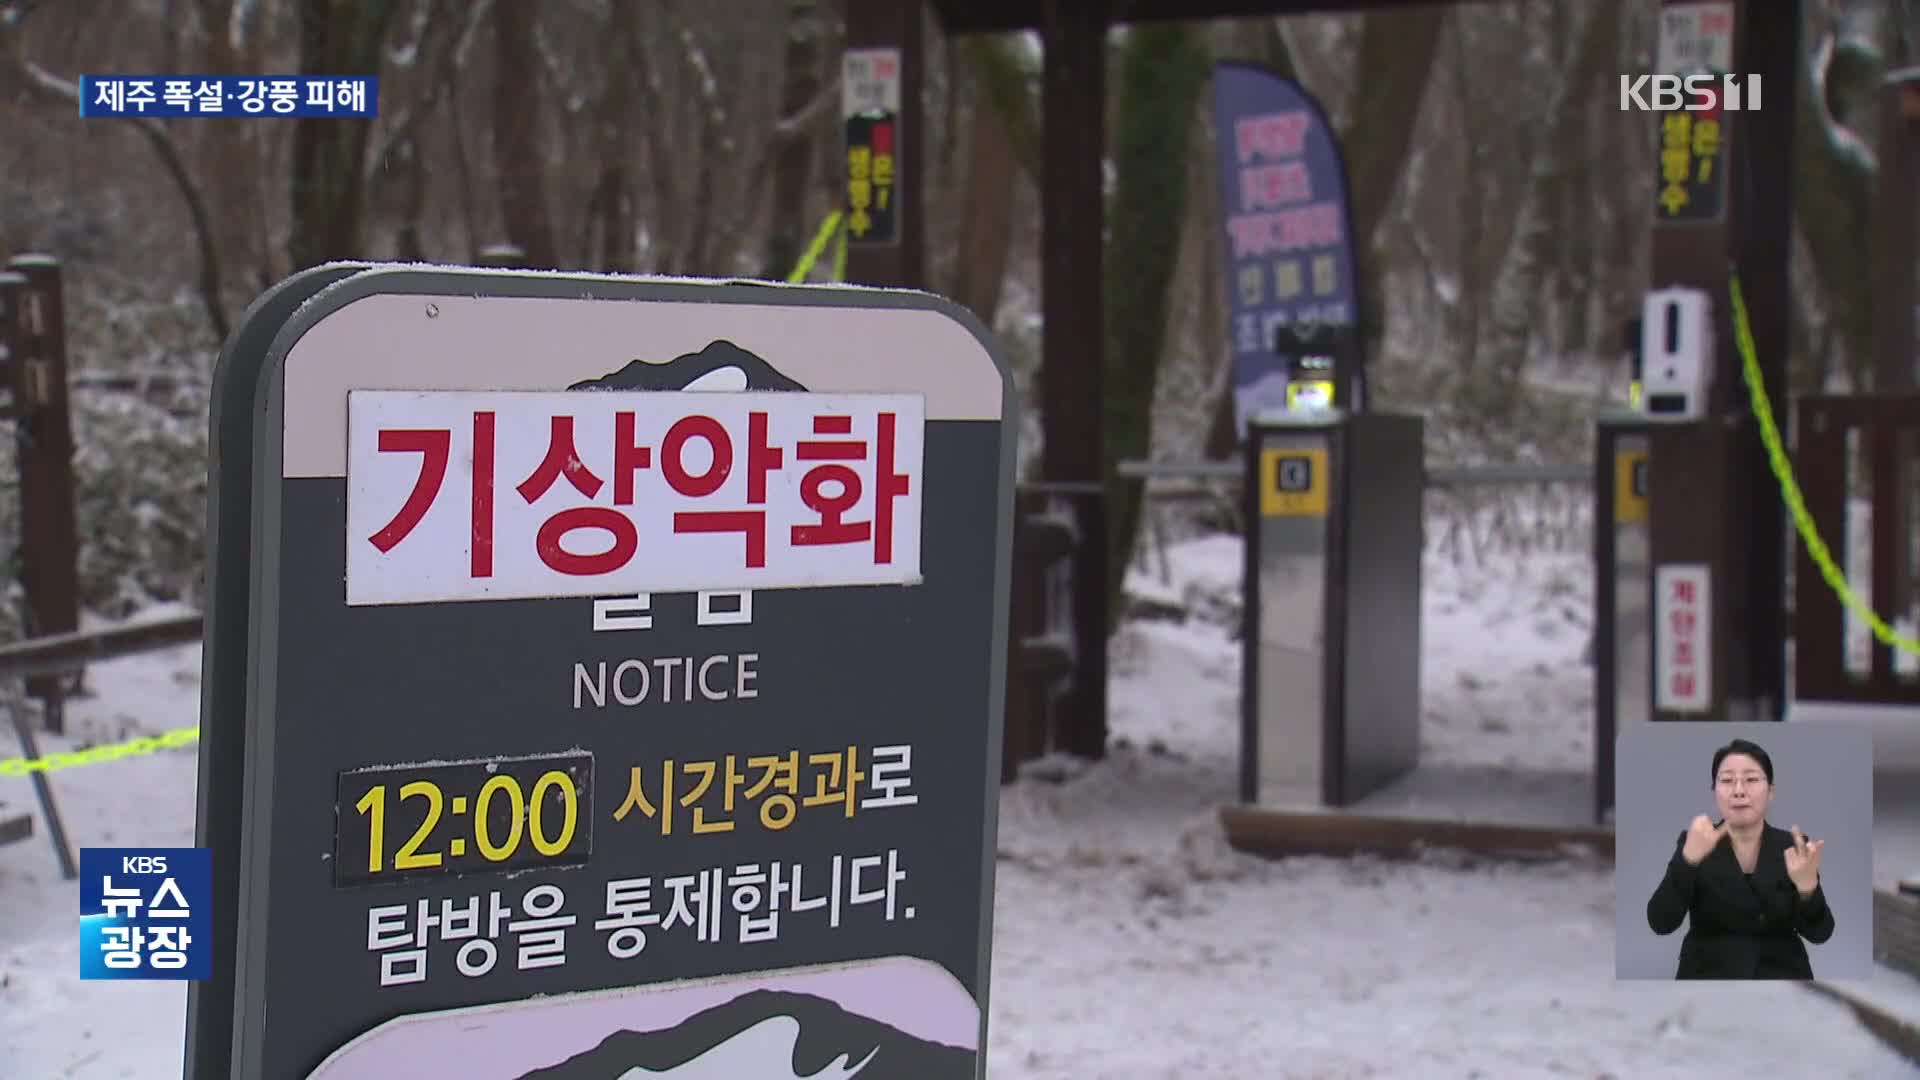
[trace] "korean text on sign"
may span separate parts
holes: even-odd
[[[347,603],[354,605],[738,589],[919,583],[925,404],[919,395],[671,392],[464,392],[352,391],[349,396]]]
[[[1664,710],[1694,712],[1704,711],[1711,702],[1711,666],[1710,643],[1711,619],[1710,572],[1703,566],[1661,566],[1656,572],[1656,614],[1659,651],[1656,656],[1656,707]]]
[[[747,804],[759,803],[756,816],[762,828],[777,832],[791,825],[800,808],[834,807],[844,818],[854,818],[856,811],[918,805],[918,794],[910,792],[911,748],[908,744],[874,747],[863,765],[859,747],[803,755],[799,750],[760,756],[726,755],[723,761],[665,761],[653,766],[631,766],[625,798],[613,816],[620,822],[636,811],[658,821],[661,835],[673,835],[676,806],[688,812],[684,826],[696,834],[732,832]],[[812,782],[803,786],[803,771]]]
[[[1658,199],[1661,208],[1668,217],[1677,216],[1694,202],[1696,194],[1712,194],[1709,186],[1715,182],[1722,141],[1721,119],[1717,113],[1670,112],[1662,115],[1659,159],[1661,187]]]
[[[80,946],[82,979],[202,980],[210,976],[212,878],[210,852],[203,848],[83,848],[80,855]]]
[[[368,76],[202,76],[187,75],[135,76],[82,75],[78,93],[81,117],[184,117],[203,116],[306,117],[373,117],[377,115],[378,78]]]
[[[772,862],[713,867],[678,874],[609,879],[586,913],[568,912],[566,892],[553,883],[531,885],[516,899],[498,890],[369,907],[365,951],[378,957],[378,986],[424,983],[447,957],[461,978],[481,978],[501,966],[522,971],[564,967],[568,958],[570,932],[623,962],[640,956],[652,938],[679,929],[701,944],[749,945],[778,941],[783,916],[796,916],[838,931],[856,914],[880,923],[915,918],[916,908],[901,901],[898,888],[908,879],[896,848],[879,854],[824,856],[812,864]]]

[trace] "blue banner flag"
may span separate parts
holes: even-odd
[[[204,980],[212,973],[212,881],[210,851],[205,848],[83,848],[80,853],[79,926],[80,975],[83,979]]]
[[[376,117],[379,81],[373,76],[328,76],[82,75],[79,85],[79,107],[82,118],[147,116],[156,118],[224,116],[257,117]]]
[[[1319,103],[1296,82],[1261,66],[1242,63],[1217,64],[1213,77],[1212,116],[1222,216],[1236,427],[1243,436],[1249,414],[1286,408],[1287,359],[1275,347],[1282,326],[1311,324],[1321,327],[1357,327],[1360,307],[1346,172],[1336,135]]]

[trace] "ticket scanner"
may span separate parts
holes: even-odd
[[[1249,416],[1245,449],[1245,581],[1241,801],[1282,810],[1348,806],[1410,771],[1418,762],[1421,717],[1419,679],[1424,466],[1421,417],[1354,411],[1339,405],[1338,387],[1358,384],[1341,378],[1339,352],[1321,347],[1288,354],[1288,408]]]

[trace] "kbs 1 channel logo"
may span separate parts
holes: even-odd
[[[1756,112],[1762,108],[1762,77],[1758,74],[1737,75],[1733,74],[1718,75],[1702,72],[1693,74],[1619,75],[1619,107],[1621,111]]]
[[[83,979],[203,980],[211,976],[212,882],[210,850],[205,848],[82,848],[80,862],[79,925],[80,973]]]

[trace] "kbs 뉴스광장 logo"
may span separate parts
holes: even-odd
[[[211,975],[211,917],[212,883],[210,851],[205,848],[83,848],[80,853],[79,940],[82,979],[203,980]]]

